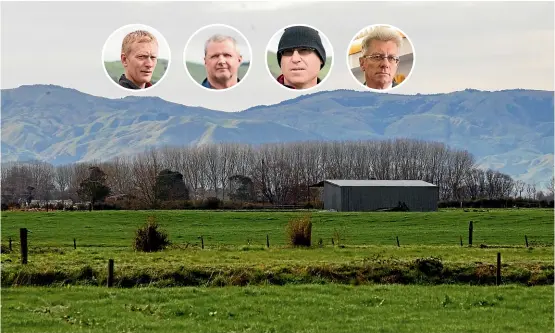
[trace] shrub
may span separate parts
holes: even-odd
[[[152,252],[159,251],[170,245],[168,238],[168,236],[165,232],[158,230],[159,225],[158,225],[154,216],[149,216],[146,224],[138,229],[135,236],[134,243],[134,249],[138,251],[147,252]]]
[[[309,215],[289,221],[287,228],[287,234],[289,239],[290,245],[295,246],[311,246],[311,239],[312,223]]]
[[[208,197],[204,203],[205,208],[208,209],[218,209],[220,206],[221,202],[219,198],[215,197]]]
[[[440,259],[438,258],[430,257],[432,258],[420,258],[415,260],[415,263],[418,270],[426,275],[431,276],[437,276],[441,275],[444,266],[443,265]]]

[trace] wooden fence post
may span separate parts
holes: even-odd
[[[270,248],[269,237],[268,233],[266,239],[267,244],[267,248]]]
[[[469,246],[472,246],[473,228],[473,221],[470,221],[469,224]]]
[[[400,247],[399,240],[398,236],[396,236],[397,244],[398,247]]]
[[[460,236],[460,245],[462,248],[463,245],[462,236]]]
[[[74,237],[73,241],[74,245],[74,249],[76,249],[76,240]]]
[[[108,266],[108,274],[107,283],[107,287],[111,287],[113,286],[114,270],[114,261],[113,259],[109,259]]]
[[[12,251],[12,239],[13,238],[9,237],[9,250]]]
[[[499,251],[497,254],[497,269],[496,284],[498,287],[501,283],[501,254]]]
[[[529,245],[528,242],[527,235],[525,235],[525,240],[526,246],[528,249]]]
[[[20,234],[21,254],[21,263],[23,264],[27,264],[28,262],[28,251],[27,234],[28,232],[26,228],[20,228]]]

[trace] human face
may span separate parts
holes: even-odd
[[[309,48],[295,48],[297,49],[286,50],[282,52],[281,61],[281,70],[284,77],[284,83],[287,85],[293,86],[297,89],[304,89],[312,87],[317,84],[317,77],[319,73],[322,62],[315,51]]]
[[[232,86],[237,83],[237,73],[242,61],[242,56],[238,53],[231,40],[227,40],[220,42],[210,42],[207,47],[206,54],[204,59],[207,76],[211,85],[217,89],[224,89]]]
[[[398,68],[398,63],[387,58],[391,56],[398,59],[398,55],[399,51],[396,43],[392,41],[386,41],[372,40],[366,52],[366,54],[359,58],[361,70],[365,73],[366,84],[369,88],[378,89],[386,89],[391,85]],[[378,59],[370,58],[376,55]],[[380,60],[379,56],[383,56]]]
[[[150,82],[157,63],[158,53],[158,44],[154,42],[134,42],[131,46],[130,51],[128,55],[122,54],[121,56],[121,60],[124,67],[126,77],[131,81],[141,88],[145,88],[146,83]]]

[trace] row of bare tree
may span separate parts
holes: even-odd
[[[477,169],[473,156],[466,151],[451,148],[442,143],[403,139],[382,141],[307,142],[255,145],[225,143],[196,146],[168,147],[148,150],[143,153],[131,156],[122,156],[106,162],[92,162],[54,166],[45,162],[4,163],[2,169],[2,195],[5,200],[20,200],[29,196],[32,190],[34,200],[67,199],[79,200],[77,192],[79,185],[89,174],[89,166],[99,166],[107,174],[107,182],[112,194],[126,194],[135,196],[147,204],[156,202],[155,186],[157,174],[167,169],[181,173],[192,199],[199,199],[215,196],[225,200],[233,196],[240,187],[236,180],[241,179],[242,184],[252,185],[253,195],[246,200],[262,201],[280,204],[310,201],[309,186],[326,179],[419,179],[438,185],[440,189],[440,200],[464,200],[481,198],[492,199],[514,196],[537,199],[539,193],[534,185],[514,180],[508,175],[496,171]],[[546,195],[553,195],[553,180],[551,180],[551,191]]]

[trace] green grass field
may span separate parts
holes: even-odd
[[[28,228],[31,232],[29,241],[38,246],[68,247],[73,245],[73,238],[77,239],[81,247],[128,247],[131,243],[135,230],[146,221],[148,216],[155,215],[161,227],[168,231],[171,241],[180,244],[199,242],[197,236],[203,235],[207,246],[234,245],[246,245],[247,239],[252,239],[251,244],[265,245],[267,233],[273,245],[286,245],[285,226],[290,219],[301,216],[306,212],[239,212],[217,211],[99,211],[95,212],[48,212],[37,213],[25,212],[2,212],[2,244],[6,243],[9,236],[16,240],[19,235],[19,228]],[[525,234],[533,246],[552,246],[554,237],[553,222],[553,209],[516,209],[512,210],[485,210],[474,212],[466,212],[458,210],[443,210],[428,213],[412,212],[341,213],[333,212],[311,212],[313,224],[312,237],[314,244],[321,238],[329,245],[335,231],[340,231],[345,245],[396,245],[396,235],[402,245],[459,245],[461,235],[466,246],[468,237],[468,223],[472,220],[474,225],[473,244],[524,246]]]
[[[2,330],[7,332],[324,332],[547,332],[553,328],[553,210],[528,209],[463,211],[447,209],[428,213],[382,212],[368,213],[224,211],[107,211],[85,212],[2,212]],[[149,216],[155,216],[161,227],[168,232],[172,245],[162,252],[140,253],[131,249],[135,230],[146,222]],[[294,248],[287,245],[286,226],[289,220],[311,213],[313,223],[311,248]],[[29,264],[20,264],[19,228],[29,228]],[[108,259],[115,259],[114,288],[106,288]],[[501,286],[495,286],[496,255],[502,253]],[[468,221],[474,224],[473,247],[468,246]],[[529,247],[525,246],[524,234],[528,237]],[[271,248],[265,247],[268,234]],[[7,250],[10,237],[13,251]],[[75,237],[78,249],[72,248]],[[203,235],[204,249],[199,238]]]
[[[2,332],[50,333],[75,332],[205,332],[349,332],[389,332],[393,333],[474,332],[550,332],[553,328],[553,286],[538,287],[504,286],[496,287],[436,286],[432,287],[388,285],[377,286],[311,285],[287,286],[205,288],[150,288],[112,289],[88,287],[46,288],[2,288]]]
[[[289,220],[302,216],[308,212],[157,211],[52,212],[48,213],[10,212],[2,213],[2,243],[5,249],[11,237],[14,252],[2,254],[2,282],[3,286],[18,285],[105,284],[107,259],[116,260],[116,284],[122,286],[149,285],[153,284],[161,286],[274,284],[339,282],[360,284],[377,282],[420,283],[458,283],[493,284],[497,252],[502,253],[504,281],[528,284],[549,284],[553,279],[553,226],[551,210],[521,210],[458,211],[446,210],[428,213],[347,213],[311,212],[313,224],[311,249],[292,248],[287,245],[286,225]],[[139,253],[132,250],[133,232],[151,216],[155,216],[161,227],[168,232],[172,245],[166,250],[156,253]],[[29,265],[21,267],[18,240],[19,227],[29,229]],[[422,275],[417,259],[438,259],[443,266],[434,273]],[[472,219],[474,226],[473,247],[467,245],[468,223]],[[529,247],[525,247],[524,234],[528,237]],[[266,248],[266,235],[270,242],[270,248]],[[73,249],[73,239],[77,240],[77,249]],[[203,235],[204,249],[200,248]],[[395,242],[399,236],[400,248]],[[464,244],[459,246],[462,235]]]

